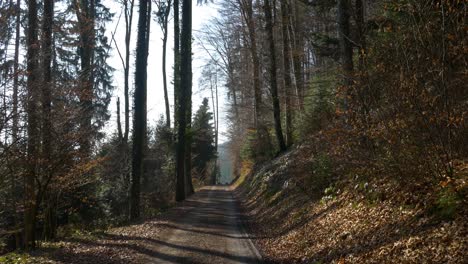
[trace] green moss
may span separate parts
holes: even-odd
[[[30,255],[26,253],[14,252],[10,252],[12,253],[9,253],[0,257],[0,263],[11,264],[21,264],[32,263]]]
[[[438,198],[435,203],[432,209],[432,213],[437,216],[444,220],[450,220],[454,219],[457,213],[462,200],[459,194],[451,188],[447,187],[440,190],[438,194]]]

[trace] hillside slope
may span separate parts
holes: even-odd
[[[244,163],[243,174],[235,184],[237,188],[237,194],[242,201],[248,227],[260,251],[268,263],[467,263],[468,220],[466,210],[466,196],[448,197],[441,195],[440,186],[430,181],[413,183],[382,176],[366,177],[357,174],[350,176],[333,175],[327,171],[334,165],[322,157],[314,157],[310,146],[301,145],[270,162],[252,170]],[[465,162],[465,167],[460,168],[464,176],[456,182],[458,189],[457,196],[466,192],[466,176],[468,169]]]

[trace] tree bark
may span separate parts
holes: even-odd
[[[37,207],[36,200],[36,186],[35,184],[37,175],[38,143],[39,134],[38,131],[38,121],[36,99],[38,98],[37,83],[38,50],[39,46],[37,32],[37,4],[36,0],[28,0],[28,22],[26,43],[27,47],[27,72],[28,76],[27,83],[27,91],[28,95],[27,106],[27,120],[28,140],[27,144],[28,164],[28,170],[25,176],[25,208],[24,223],[25,227],[24,246],[27,249],[35,248],[35,236],[36,214]]]
[[[266,22],[266,27],[267,37],[269,45],[270,56],[271,60],[270,71],[270,85],[273,103],[273,110],[275,127],[275,131],[278,143],[279,151],[281,152],[286,150],[286,146],[283,135],[281,124],[281,113],[278,93],[277,80],[276,53],[274,41],[273,28],[273,21],[270,0],[264,0],[264,10]]]
[[[53,176],[51,168],[53,147],[52,126],[51,106],[52,108],[51,96],[53,87],[52,76],[52,54],[53,50],[52,41],[52,34],[54,14],[54,0],[44,0],[44,5],[43,9],[44,14],[44,18],[42,30],[43,41],[42,46],[42,53],[43,61],[42,68],[43,72],[42,93],[42,152],[41,169],[43,176],[41,187],[46,193],[48,184]],[[55,234],[55,225],[53,225],[55,217],[54,213],[55,211],[53,203],[48,205],[50,214],[49,217],[45,218],[45,225],[49,227],[44,233],[45,239],[52,239]]]
[[[192,169],[192,152],[191,154],[192,146],[191,128],[192,114],[192,43],[192,2],[189,0],[183,0],[182,27],[182,32],[181,43],[182,47],[181,54],[182,58],[181,79],[181,89],[185,91],[186,95],[186,133],[185,131],[186,136],[185,163],[185,170],[186,196],[194,193],[194,188],[193,188],[191,171]]]
[[[129,127],[129,117],[130,113],[129,104],[129,87],[130,53],[130,45],[133,17],[134,0],[130,0],[130,7],[128,7],[128,0],[124,0],[125,22],[126,29],[125,40],[125,49],[126,47],[125,56],[124,81],[124,94],[125,126],[124,131],[123,140],[126,144],[128,143]]]
[[[185,199],[186,195],[186,178],[187,180],[186,172],[190,171],[190,168],[184,168],[187,164],[185,161],[186,157],[187,139],[187,135],[186,131],[187,125],[187,113],[190,102],[191,82],[191,13],[192,5],[191,0],[183,0],[182,15],[181,50],[180,57],[181,61],[180,68],[180,88],[178,105],[179,103],[178,120],[178,136],[176,155],[176,171],[177,175],[176,184],[176,200],[181,201]]]
[[[77,14],[78,21],[80,32],[79,31],[80,38],[79,55],[81,60],[80,85],[79,97],[81,108],[80,133],[79,138],[80,147],[82,158],[86,159],[91,153],[92,122],[93,108],[92,104],[93,94],[93,68],[94,28],[94,0],[80,0],[80,4],[75,0],[74,3]]]
[[[170,109],[168,92],[167,81],[166,60],[167,51],[168,29],[168,21],[170,13],[171,1],[169,0],[166,9],[164,13],[162,29],[163,33],[163,43],[162,64],[163,81],[164,93],[165,104],[166,112],[166,125],[169,129],[171,125]]]
[[[364,60],[366,48],[366,42],[365,33],[364,14],[365,8],[364,10],[363,0],[356,0],[355,4],[356,10],[356,21],[359,49],[359,62],[358,67],[360,71],[364,70]]]
[[[121,123],[120,110],[120,99],[118,96],[116,105],[117,107],[117,122],[118,138],[121,140],[123,140],[123,136]],[[120,143],[122,143],[121,141]]]
[[[296,1],[291,1],[291,5],[289,11],[290,17],[294,17],[293,22],[289,24],[292,38],[291,42],[293,45],[293,50],[292,54],[296,84],[297,107],[299,108],[298,115],[299,119],[302,120],[302,116],[304,112],[304,64],[303,66],[304,58],[304,38],[303,19],[304,15],[303,12],[302,5]]]
[[[179,107],[178,103],[180,95],[180,32],[179,5],[179,0],[174,0],[173,5],[174,13],[173,11],[174,21],[174,77],[174,81],[173,79],[174,85],[174,131],[178,131],[178,126],[177,128],[178,120],[178,115]]]
[[[261,115],[262,95],[261,91],[260,78],[260,62],[257,50],[257,37],[255,29],[255,23],[253,15],[253,5],[252,0],[237,0],[239,1],[244,20],[245,20],[248,30],[250,45],[250,50],[252,58],[253,69],[254,95],[254,109],[255,113],[254,118],[254,125],[259,132]]]
[[[339,38],[341,54],[341,58],[342,66],[344,77],[344,84],[349,87],[352,83],[352,79],[353,63],[352,57],[353,53],[352,44],[350,40],[350,24],[349,20],[350,4],[349,0],[338,0],[338,10],[337,14]]]
[[[281,3],[282,25],[283,45],[284,76],[285,92],[286,130],[286,146],[291,146],[293,141],[292,121],[293,115],[292,116],[291,98],[292,93],[293,95],[294,89],[292,84],[294,75],[293,71],[293,67],[291,67],[291,60],[290,37],[289,32],[290,14],[288,4],[286,0],[282,0]]]
[[[15,25],[16,29],[15,36],[15,44],[14,61],[13,68],[14,74],[13,78],[12,111],[12,139],[13,149],[16,154],[18,143],[18,125],[19,121],[18,110],[18,98],[19,76],[19,51],[20,43],[21,9],[21,1],[17,0],[16,3],[15,10],[16,20]],[[16,211],[17,204],[16,183],[16,178],[14,174],[12,174],[12,183],[11,187],[12,197],[12,202],[14,210],[14,214],[13,216],[15,228],[16,230],[20,229],[18,227],[19,223],[18,218]],[[15,244],[16,248],[20,248],[20,236],[18,232],[15,232]]]
[[[148,5],[146,0],[139,0],[139,13],[138,30],[136,54],[135,88],[134,97],[133,139],[132,160],[132,176],[131,191],[130,214],[130,219],[134,220],[140,217],[140,179],[142,178],[143,170],[143,166],[146,132],[146,111],[145,111],[147,68],[147,38],[148,34],[147,30],[148,20]]]
[[[18,123],[19,119],[18,112],[18,98],[19,76],[19,52],[20,42],[21,10],[21,6],[20,8],[21,1],[17,0],[16,5],[16,20],[15,27],[16,25],[15,39],[15,43],[14,64],[13,91],[12,99],[13,101],[12,126],[12,130],[13,144],[17,144],[18,136]]]

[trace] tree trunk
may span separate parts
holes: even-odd
[[[130,172],[127,168],[127,164],[129,151],[129,141],[128,143],[130,121],[129,90],[130,68],[130,45],[133,22],[134,6],[134,0],[123,0],[125,16],[125,53],[124,76],[124,114],[125,124],[123,133],[123,137],[119,136],[121,139],[121,146],[120,146],[124,156],[124,169],[125,167],[123,178],[127,188],[126,195],[127,206],[126,207],[126,216],[129,217],[130,207],[131,187],[130,177]],[[118,117],[120,117],[120,111],[118,111]],[[130,6],[127,4],[130,3]],[[120,108],[120,101],[119,106]]]
[[[167,47],[168,31],[168,21],[170,13],[170,8],[171,4],[169,0],[168,6],[167,6],[164,14],[163,29],[163,44],[162,65],[163,80],[164,94],[166,113],[166,125],[169,129],[171,125],[170,110],[168,91],[167,83],[166,62]]]
[[[286,146],[291,146],[293,141],[292,134],[292,117],[291,96],[293,93],[294,89],[292,84],[294,75],[293,71],[293,67],[291,67],[291,55],[289,31],[290,16],[288,4],[286,0],[281,1],[282,24],[283,46],[284,75],[285,92],[286,122]]]
[[[352,83],[352,79],[353,63],[352,57],[353,53],[352,45],[350,39],[350,26],[349,17],[350,7],[349,0],[338,0],[338,19],[337,17],[338,22],[339,42],[340,42],[341,58],[342,66],[344,77],[344,84],[349,87]]]
[[[134,220],[140,217],[140,179],[142,178],[143,170],[143,163],[146,133],[146,114],[145,110],[147,69],[147,40],[148,34],[147,30],[148,20],[148,5],[146,0],[139,0],[139,13],[138,30],[136,54],[136,61],[134,103],[133,138],[132,161],[132,176],[131,191],[130,214],[130,219]]]
[[[125,46],[126,50],[125,55],[124,81],[124,95],[125,125],[123,139],[126,145],[128,143],[129,127],[129,117],[130,113],[129,104],[129,80],[130,58],[130,44],[132,27],[133,17],[134,0],[130,0],[130,9],[128,6],[128,0],[124,0],[125,20],[126,31],[125,38]]]
[[[276,69],[277,71],[276,62],[276,53],[274,41],[273,28],[273,21],[270,0],[264,0],[264,8],[266,23],[266,27],[267,37],[269,45],[270,56],[271,60],[270,71],[270,85],[273,103],[273,110],[275,127],[275,131],[278,143],[279,151],[281,152],[286,150],[286,146],[284,141],[281,124],[281,113],[279,99],[278,95],[277,78]]]
[[[178,120],[178,115],[179,107],[178,103],[180,95],[180,30],[179,7],[179,0],[174,0],[173,5],[174,13],[173,11],[174,21],[174,77],[174,81],[173,79],[174,85],[174,131],[178,131],[178,126],[177,128]]]
[[[191,13],[192,5],[191,0],[183,0],[182,13],[182,19],[181,46],[180,60],[181,58],[180,69],[180,80],[178,120],[178,138],[176,154],[176,171],[177,175],[176,188],[176,200],[181,201],[185,199],[186,195],[186,184],[185,182],[187,178],[185,174],[191,168],[185,168],[186,151],[187,145],[186,135],[187,121],[187,115],[189,104],[191,88]]]
[[[27,91],[28,95],[27,108],[27,120],[28,140],[27,144],[28,166],[28,170],[25,176],[25,208],[24,223],[25,227],[24,242],[24,247],[27,249],[35,248],[35,238],[36,212],[37,208],[35,196],[36,190],[35,183],[36,179],[38,152],[38,140],[39,136],[38,129],[38,121],[36,100],[39,96],[37,82],[38,50],[39,46],[37,32],[37,4],[36,0],[28,0],[28,22],[26,43],[27,47],[27,71],[28,75],[27,82]]]
[[[42,55],[43,59],[42,70],[43,70],[42,95],[42,162],[41,167],[43,179],[41,188],[43,188],[45,192],[48,187],[48,184],[53,176],[51,169],[53,146],[54,145],[52,136],[51,95],[53,87],[52,76],[52,54],[53,50],[52,41],[52,33],[54,14],[54,0],[44,0],[44,18],[42,32],[43,39],[42,48]],[[48,205],[50,215],[45,220],[50,229],[44,234],[46,239],[52,239],[55,232],[55,226],[52,224],[55,218],[54,211],[55,213],[54,204]]]
[[[216,105],[216,122],[215,139],[215,149],[216,153],[218,152],[218,148],[219,130],[219,100],[218,93],[217,76],[217,72],[215,72],[215,87]]]
[[[13,121],[12,126],[12,130],[13,144],[17,144],[18,136],[18,122],[19,118],[18,113],[18,98],[19,76],[19,57],[20,37],[21,15],[21,6],[20,8],[21,1],[17,0],[16,5],[16,22],[15,43],[14,64],[13,91],[12,99],[13,101],[12,117]]]
[[[21,4],[20,0],[17,0],[15,8],[16,21],[15,25],[16,29],[15,35],[15,39],[14,68],[13,87],[12,102],[13,106],[12,111],[12,142],[15,154],[17,149],[18,143],[18,123],[19,119],[18,112],[18,98],[19,76],[19,57],[20,37],[21,15]],[[16,183],[16,178],[14,174],[12,174],[12,184],[11,188],[12,194],[12,201],[14,210],[14,214],[13,216],[15,228],[17,231],[19,223],[16,211],[17,204]],[[20,248],[20,236],[18,232],[15,232],[15,242],[16,248]]]
[[[187,125],[186,128],[186,132],[187,136],[186,137],[185,160],[185,166],[184,164],[185,172],[185,182],[186,186],[185,187],[186,197],[194,193],[194,191],[191,172],[192,172],[192,142],[191,123],[191,119],[192,113],[191,108],[192,106],[191,101],[188,100],[188,105],[186,115],[187,115],[186,120]],[[188,97],[191,97],[191,92],[190,90],[190,96]]]
[[[80,32],[80,40],[79,53],[81,61],[80,84],[79,98],[81,107],[80,133],[79,138],[80,147],[82,158],[87,158],[91,153],[92,121],[93,109],[92,105],[93,93],[93,59],[94,37],[94,0],[80,0],[80,4],[75,0],[75,4]]]
[[[290,17],[294,17],[293,21],[290,25],[291,30],[290,30],[292,38],[291,43],[293,43],[293,50],[292,54],[296,84],[297,107],[299,108],[298,115],[299,119],[302,120],[302,116],[304,112],[304,69],[303,65],[304,57],[304,37],[303,20],[304,14],[300,4],[296,1],[291,1],[291,8],[289,11]]]
[[[356,0],[355,4],[356,10],[356,21],[359,49],[359,63],[358,67],[360,71],[364,71],[364,60],[366,48],[366,41],[364,29],[365,28],[364,19],[364,11],[363,0]]]
[[[118,136],[119,140],[123,141],[123,136],[121,123],[120,110],[120,96],[119,98],[118,96],[116,105],[117,107],[117,124]],[[120,144],[124,143],[122,142],[118,143]]]
[[[262,96],[260,82],[260,62],[257,50],[256,34],[255,27],[255,23],[253,15],[253,5],[252,0],[240,0],[242,13],[247,26],[248,30],[250,45],[250,50],[252,58],[253,69],[254,95],[254,100],[255,104],[254,109],[255,112],[254,117],[254,124],[256,128],[258,133],[260,125],[261,114]]]
[[[218,113],[219,115],[218,108],[218,98],[217,77],[217,73],[215,70],[215,81],[214,79],[215,93],[213,89],[212,74],[210,77],[210,88],[212,100],[212,106],[214,114],[215,135],[215,153],[219,152],[218,151],[218,138],[219,120]],[[215,162],[215,166],[213,176],[212,174],[211,184],[214,185],[216,184],[216,178],[218,162],[218,158],[216,155]]]
[[[181,53],[182,60],[181,73],[181,89],[185,92],[186,114],[186,137],[185,144],[186,142],[185,157],[185,171],[186,195],[194,194],[191,171],[192,169],[192,155],[191,150],[192,140],[191,135],[192,103],[191,99],[192,97],[192,2],[189,0],[183,0],[182,19],[182,23],[181,44],[182,48]],[[187,133],[191,133],[188,136]]]

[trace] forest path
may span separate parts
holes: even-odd
[[[157,238],[147,240],[145,247],[152,253],[142,255],[144,263],[259,263],[260,255],[242,228],[240,213],[232,190],[225,186],[209,186],[202,189],[179,206],[167,212],[167,221]]]

